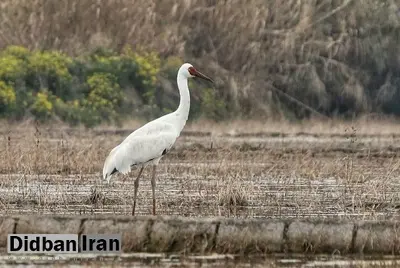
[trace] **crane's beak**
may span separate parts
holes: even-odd
[[[194,74],[193,75],[200,78],[204,79],[211,82],[212,83],[214,83],[214,81],[210,78],[207,76],[196,70]]]

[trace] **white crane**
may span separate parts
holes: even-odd
[[[103,169],[103,179],[109,183],[112,175],[118,172],[125,174],[131,172],[131,167],[136,166],[140,167],[139,173],[134,183],[134,201],[132,211],[133,216],[135,212],[136,202],[139,180],[144,168],[148,165],[152,166],[151,184],[152,188],[153,208],[153,215],[155,215],[156,200],[155,199],[155,181],[156,167],[161,159],[171,148],[180,134],[185,125],[188,118],[190,106],[190,96],[188,86],[188,78],[197,77],[213,82],[213,80],[198,71],[190,63],[184,63],[179,69],[177,76],[177,80],[180,96],[180,104],[176,111],[163,116],[148,123],[133,132],[126,138],[119,145],[112,149],[105,161]]]

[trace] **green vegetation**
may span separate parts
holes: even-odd
[[[4,113],[8,111],[10,111],[14,108],[16,99],[15,92],[14,88],[12,86],[8,85],[3,81],[0,81],[0,112]]]
[[[97,49],[90,53],[77,57],[71,57],[57,51],[31,51],[21,46],[9,46],[0,53],[0,114],[9,118],[19,119],[28,116],[34,116],[37,120],[44,121],[58,118],[71,124],[82,124],[91,127],[104,122],[119,123],[124,116],[143,116],[154,117],[166,112],[171,111],[178,106],[178,100],[165,106],[157,96],[162,87],[157,78],[159,74],[167,77],[171,87],[175,87],[176,72],[182,62],[175,58],[167,59],[164,64],[155,52],[136,52],[126,47],[122,53],[118,53],[105,49]],[[194,101],[195,115],[214,116],[215,111],[223,104],[213,98],[209,89],[205,89],[202,98]]]

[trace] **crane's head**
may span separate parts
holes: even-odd
[[[180,67],[179,71],[183,76],[187,78],[191,78],[196,77],[204,79],[213,83],[215,82],[210,78],[197,70],[190,64],[189,63],[185,63]]]

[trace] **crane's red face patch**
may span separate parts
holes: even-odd
[[[197,72],[197,70],[193,67],[189,67],[188,70],[191,75],[196,76]]]

